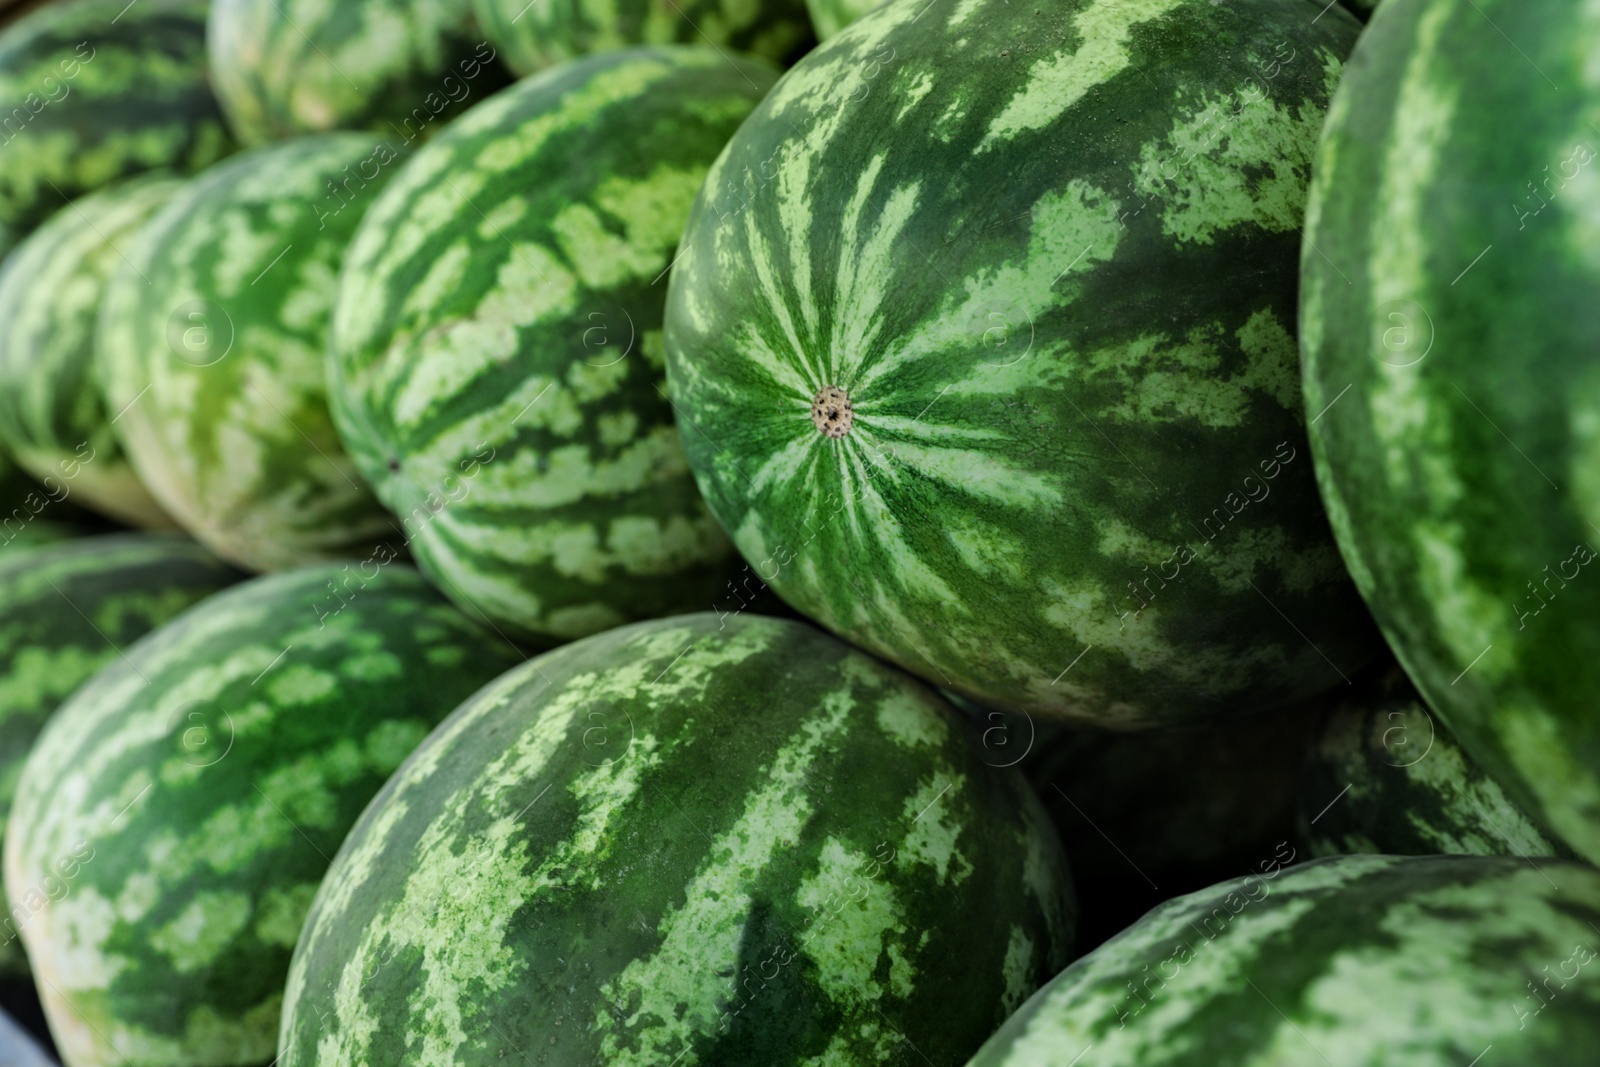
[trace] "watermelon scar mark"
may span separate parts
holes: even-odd
[[[849,433],[853,425],[853,408],[847,392],[839,386],[829,385],[822,388],[813,399],[810,411],[811,418],[818,431],[830,438],[841,439]]]

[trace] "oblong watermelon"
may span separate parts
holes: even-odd
[[[1600,487],[1591,453],[1600,436],[1600,382],[1591,379],[1588,354],[1600,340],[1600,262],[1591,239],[1600,140],[1591,126],[1600,98],[1589,57],[1600,47],[1600,25],[1572,14],[1497,0],[1459,7],[1450,0],[1407,0],[1378,7],[1329,115],[1307,217],[1301,314],[1306,406],[1313,415],[1312,448],[1327,510],[1353,577],[1410,678],[1470,755],[1531,815],[1591,862],[1600,858],[1600,585],[1587,570],[1600,549]],[[1513,115],[1518,119],[1475,130],[1457,117]]]
[[[388,783],[343,847],[313,906],[290,973],[279,1053],[282,1067],[337,1063],[493,1065],[538,1053],[552,1064],[667,1065],[829,1064],[833,1067],[959,1063],[1067,957],[1073,913],[1063,862],[1042,810],[1018,773],[983,766],[954,710],[916,681],[796,621],[703,614],[637,624],[567,645],[505,675],[461,707]]]
[[[812,619],[932,681],[978,699],[1123,726],[1244,713],[1340,684],[1375,645],[1320,511],[1306,450],[1293,335],[1300,212],[1322,113],[1358,28],[1349,14],[1293,0],[1052,0],[1043,35],[1037,6],[994,0],[892,0],[817,48],[788,74],[729,144],[698,198],[671,281],[666,333],[669,382],[690,463],[711,508],[760,577]]]
[[[323,565],[260,578],[212,598],[131,647],[62,706],[30,756],[16,798],[5,851],[6,886],[58,1045],[68,1063],[151,1067],[265,1064],[273,1058],[284,981],[303,917],[332,855],[370,798],[430,729],[479,686],[523,659],[520,654],[453,608],[412,568],[392,562],[372,569]]]
[[[1215,1067],[1423,1065],[1514,1064],[1518,1067],[1579,1067],[1600,1055],[1600,983],[1592,981],[1600,939],[1600,871],[1572,861],[1552,861],[1540,871],[1518,858],[1353,856],[1324,859],[1287,869],[1272,867],[1169,902],[1061,974],[1010,1020],[971,1061],[971,1067],[1096,1067]]]
[[[153,169],[197,171],[229,153],[234,146],[208,82],[204,36],[207,5],[203,0],[143,0],[134,6],[123,0],[58,0],[25,15],[0,32],[0,223],[23,233],[68,202],[119,177]]]
[[[460,603],[531,639],[571,639],[626,622],[708,607],[725,591],[733,551],[694,487],[664,388],[660,334],[668,270],[692,199],[718,152],[776,77],[767,66],[705,48],[664,47],[587,58],[523,81],[473,109],[411,158],[366,216],[346,258],[332,330],[330,384],[335,421],[354,460],[399,521],[420,567]]]
[[[78,538],[62,544],[25,551],[15,547],[0,548],[0,820],[7,818],[25,762],[41,730],[60,704],[100,669],[119,659],[131,643],[195,603],[236,582],[242,575],[188,539],[135,534],[117,534]],[[0,931],[0,970],[16,969],[22,957],[15,921]]]
[[[1343,698],[1327,717],[1305,763],[1300,796],[1300,821],[1313,856],[1366,852],[1399,855],[1455,854],[1578,857],[1543,830],[1466,754],[1443,723],[1434,718],[1400,668],[1393,667],[1361,683],[1358,691]]]
[[[257,145],[299,134],[344,129],[373,129],[404,143],[432,134],[467,106],[508,83],[509,75],[475,25],[471,0],[213,0],[208,23],[207,42],[217,93],[234,131],[246,144]]]
[[[111,420],[118,412],[107,412],[93,374],[94,333],[106,280],[122,262],[121,247],[182,186],[180,179],[167,175],[143,175],[118,182],[58,210],[0,265],[0,439],[24,468],[37,477],[70,481],[85,505],[140,527],[171,527],[175,525],[139,480],[113,435]]]
[[[319,560],[368,554],[385,533],[398,542],[396,529],[343,451],[327,408],[325,349],[340,260],[361,215],[399,164],[399,150],[367,133],[319,134],[243,153],[189,181],[123,249],[123,260],[107,284],[96,337],[96,368],[109,410],[121,413],[114,430],[138,474],[167,511],[218,554],[256,570],[279,569]]]
[[[617,0],[603,5],[581,0],[472,0],[479,24],[510,67],[522,76],[583,56],[643,45],[689,44],[714,47],[760,57],[778,65],[795,59],[812,37],[804,0]]]

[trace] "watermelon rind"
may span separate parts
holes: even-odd
[[[208,82],[204,36],[207,5],[203,0],[58,0],[31,11],[0,31],[0,139],[6,162],[0,169],[0,223],[22,235],[68,202],[117,178],[149,170],[197,171],[228,154],[235,147]]]
[[[7,891],[59,1049],[73,1067],[194,1067],[265,1064],[273,1059],[285,977],[303,916],[332,856],[368,801],[430,729],[476,689],[524,657],[451,606],[412,568],[393,562],[370,568],[326,564],[262,577],[216,595],[133,645],[60,708],[28,759],[14,804],[4,855]]]
[[[478,30],[469,0],[213,0],[207,27],[207,44],[217,94],[234,132],[244,144],[257,145],[302,134],[345,129],[370,129],[407,143],[435,133],[467,106],[504,86],[510,80],[494,49]]]
[[[1363,35],[1332,107],[1317,159],[1302,264],[1301,339],[1312,450],[1326,509],[1350,572],[1408,676],[1464,749],[1528,815],[1590,861],[1600,861],[1600,718],[1593,699],[1600,682],[1600,585],[1587,570],[1600,552],[1600,483],[1595,480],[1600,387],[1587,355],[1600,340],[1600,268],[1589,220],[1599,200],[1596,121],[1600,99],[1591,58],[1600,47],[1600,22],[1503,0],[1384,0]]]
[[[767,1064],[892,1065],[960,1062],[1068,958],[1073,912],[1065,865],[1042,810],[1018,772],[984,766],[956,711],[917,681],[797,621],[700,614],[631,625],[567,645],[510,672],[460,707],[389,781],[345,843],[313,905],[290,974],[279,1051],[283,1067],[338,1063],[495,1064],[538,1055],[553,1063],[698,1067]]]
[[[315,134],[241,153],[192,179],[122,248],[122,260],[107,284],[96,334],[96,374],[119,441],[146,487],[181,525],[222,556],[254,570],[276,570],[333,558],[370,558],[384,538],[399,543],[398,532],[339,443],[327,405],[326,348],[339,266],[357,221],[398,166],[402,151],[369,133]]]
[[[664,379],[660,342],[666,280],[690,204],[718,152],[777,77],[770,66],[707,48],[664,46],[594,55],[536,75],[479,104],[413,155],[367,213],[346,255],[333,322],[329,378],[333,416],[350,455],[392,513],[419,565],[457,602],[523,639],[551,644],[642,619],[727,604],[733,550],[701,499],[685,460]]]
[[[130,644],[191,606],[239,580],[242,575],[187,538],[138,534],[113,534],[74,539],[58,545],[25,550],[12,544],[0,549],[0,821],[9,814],[24,764],[39,734],[61,703],[99,670],[120,658]],[[18,970],[22,955],[14,922],[0,932],[0,970]]]
[[[144,175],[118,182],[61,208],[17,247],[0,268],[0,440],[30,474],[70,484],[82,503],[122,521],[142,527],[171,528],[175,526],[138,479],[114,438],[111,420],[118,413],[106,411],[93,375],[94,333],[105,284],[111,272],[122,263],[121,248],[183,183],[171,175]]]
[[[1553,859],[1537,868],[1516,857],[1362,855],[1328,858],[1286,868],[1265,860],[1248,875],[1172,900],[1073,965],[1032,998],[970,1061],[971,1067],[1092,1067],[1096,1065],[1274,1067],[1316,1064],[1346,1067],[1507,1063],[1525,1067],[1578,1067],[1600,1056],[1600,984],[1590,980],[1600,943],[1600,872],[1584,864]]]
[[[1323,113],[1359,27],[1348,13],[1295,0],[1056,0],[1043,20],[1036,5],[989,0],[890,0],[818,47],[791,70],[739,131],[704,184],[671,276],[665,341],[669,384],[688,458],[710,507],[761,580],[823,626],[945,688],[1049,716],[1129,728],[1236,715],[1288,704],[1344,682],[1378,644],[1319,508],[1306,445],[1294,333],[1300,216]]]
[[[480,26],[508,65],[523,77],[580,57],[643,45],[690,44],[715,48],[727,55],[742,53],[782,65],[796,58],[812,38],[805,0],[617,0],[603,5],[583,0],[471,0]]]
[[[1308,753],[1302,781],[1299,818],[1313,856],[1358,853],[1405,855],[1452,854],[1579,857],[1542,828],[1460,747],[1448,728],[1430,712],[1398,665],[1362,681],[1333,707]]]

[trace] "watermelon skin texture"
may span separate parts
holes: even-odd
[[[59,210],[17,247],[0,268],[0,438],[22,465],[37,478],[71,478],[82,503],[128,523],[142,527],[171,528],[175,526],[139,480],[114,437],[111,422],[93,376],[94,334],[102,295],[110,273],[123,262],[120,249],[183,183],[171,175],[141,175],[106,187]]]
[[[1330,113],[1308,211],[1301,314],[1306,410],[1325,413],[1313,425],[1312,450],[1328,514],[1353,577],[1407,674],[1471,757],[1532,817],[1590,861],[1600,860],[1600,721],[1593,695],[1600,678],[1600,583],[1587,578],[1600,540],[1600,487],[1591,474],[1600,389],[1581,354],[1600,344],[1600,265],[1586,245],[1597,139],[1588,124],[1600,91],[1588,86],[1586,59],[1600,44],[1600,27],[1503,2],[1458,11],[1453,4],[1404,0],[1379,6]],[[1537,113],[1488,133],[1461,130],[1444,116],[1502,113],[1538,96]],[[1505,38],[1478,36],[1486,17],[1517,43],[1527,58],[1502,56]]]
[[[228,154],[235,146],[208,83],[204,36],[207,5],[201,0],[144,0],[125,12],[126,0],[60,0],[31,12],[0,31],[0,146],[14,162],[0,168],[0,223],[22,235],[70,200],[117,178],[157,168],[194,173]],[[18,154],[26,154],[27,166],[15,165]]]
[[[123,412],[114,429],[144,484],[173,517],[218,554],[254,570],[274,570],[335,558],[372,555],[381,537],[398,540],[396,529],[340,445],[327,405],[326,350],[340,260],[361,215],[398,166],[400,150],[368,133],[319,134],[245,152],[191,180],[139,231],[107,285],[96,337],[96,367],[108,410]]]
[[[352,570],[327,564],[259,578],[214,597],[133,646],[64,704],[30,757],[18,790],[4,863],[12,908],[29,909],[22,931],[56,1042],[73,1067],[266,1064],[273,1059],[284,982],[302,919],[332,855],[369,800],[423,737],[465,697],[524,657],[451,607],[413,568],[396,563]],[[36,899],[52,876],[67,883],[66,894],[42,907]],[[72,876],[57,870],[60,858],[77,859]]]
[[[983,766],[956,712],[917,681],[799,622],[701,614],[637,624],[567,645],[507,674],[460,707],[389,782],[345,844],[313,906],[289,978],[280,1051],[283,1067],[341,1063],[490,1064],[538,1050],[549,1064],[884,1064],[959,1063],[1068,957],[1073,911],[1063,860],[1037,801],[1017,772]]]
[[[1445,726],[1430,713],[1398,665],[1362,680],[1356,692],[1344,696],[1330,711],[1306,760],[1299,804],[1303,834],[1314,856],[1378,852],[1395,855],[1451,854],[1578,857],[1535,824],[1463,750]]]
[[[257,145],[302,134],[345,129],[369,129],[408,142],[435,132],[468,105],[507,84],[509,76],[475,25],[471,0],[213,0],[207,28],[207,45],[218,97],[236,135],[246,144]]]
[[[458,603],[532,642],[571,639],[627,622],[708,607],[726,592],[733,553],[689,475],[664,385],[660,335],[668,270],[692,200],[712,161],[776,76],[766,65],[700,48],[670,46],[592,56],[528,79],[480,104],[419,151],[375,203],[349,247],[333,321],[330,376],[334,417],[354,460],[401,526],[419,565]]]
[[[11,545],[0,551],[0,821],[8,815],[24,764],[39,733],[61,703],[130,644],[194,604],[238,581],[243,576],[188,539],[142,534],[113,534],[73,539],[62,544],[25,550]],[[14,917],[0,933],[0,970],[15,971],[23,965]]]
[[[1492,1045],[1488,1061],[1532,1067],[1576,1067],[1594,1062],[1600,1043],[1600,985],[1586,980],[1600,946],[1600,872],[1577,862],[1553,860],[1536,870],[1520,858],[1351,856],[1319,860],[1286,869],[1276,866],[1173,900],[1062,973],[1011,1019],[970,1062],[970,1067],[1066,1067],[1071,1063],[1128,1067],[1258,1067],[1318,1063],[1341,1067],[1395,1064],[1435,1067],[1470,1063]]]
[[[811,30],[804,0],[620,0],[603,4],[585,0],[471,0],[480,26],[511,68],[522,77],[583,56],[626,49],[634,46],[682,44],[708,46],[758,57],[779,65],[792,61],[811,43]]]
[[[1298,0],[1213,4],[1200,0],[1055,0],[1043,20],[1029,4],[906,0],[882,6],[812,52],[788,74],[729,144],[696,204],[671,281],[666,332],[669,383],[691,465],[711,508],[759,577],[821,625],[947,689],[1042,714],[1127,727],[1244,713],[1340,684],[1376,643],[1322,518],[1306,452],[1293,336],[1299,213],[1324,107],[1357,28],[1337,7],[1319,19]]]
[[[807,8],[818,39],[825,40],[835,35],[846,26],[877,6],[883,0],[806,0]]]

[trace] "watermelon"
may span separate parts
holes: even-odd
[[[325,349],[340,259],[362,213],[398,165],[399,150],[367,133],[320,134],[246,152],[191,180],[139,231],[107,285],[96,338],[96,363],[108,410],[122,413],[114,428],[135,469],[163,506],[198,538],[224,557],[258,571],[371,553],[380,536],[397,532],[341,447],[327,408]]]
[[[429,730],[475,689],[523,658],[451,606],[415,571],[401,563],[365,567],[321,565],[255,579],[205,602],[135,645],[63,705],[30,756],[17,794],[5,856],[6,886],[57,1042],[67,1062],[77,1065],[265,1065],[273,1056],[285,978],[304,914],[335,850],[369,799]]]
[[[1358,28],[1350,15],[1292,0],[1054,0],[1042,25],[1037,6],[990,0],[892,0],[810,53],[769,95],[725,150],[697,200],[671,280],[666,326],[668,378],[690,463],[711,508],[761,580],[820,624],[942,686],[994,704],[1018,704],[1040,714],[1124,727],[1199,720],[1287,703],[1344,681],[1376,644],[1320,512],[1306,451],[1293,336],[1299,215],[1322,113]]]
[[[1011,1018],[970,1062],[970,1067],[1099,1065],[1272,1067],[1318,1064],[1346,1067],[1386,1064],[1420,1067],[1513,1064],[1519,1067],[1573,1067],[1593,1063],[1600,1050],[1600,989],[1591,966],[1600,946],[1600,872],[1572,861],[1553,861],[1541,871],[1514,857],[1333,857],[1285,869],[1267,864],[1257,872],[1171,901],[1069,968]]]
[[[669,46],[592,56],[530,78],[478,105],[413,156],[365,217],[345,261],[332,328],[330,384],[335,422],[358,467],[398,519],[419,565],[455,600],[530,640],[552,643],[636,620],[731,603],[732,550],[694,487],[664,388],[660,339],[666,274],[693,197],[714,157],[776,77],[767,66],[705,48]]]
[[[373,129],[407,143],[433,133],[470,103],[504,86],[510,80],[494,50],[476,29],[471,0],[213,0],[206,38],[218,96],[236,135],[247,144],[258,145],[299,134],[345,129]]]
[[[929,688],[800,622],[700,614],[631,625],[564,646],[506,674],[457,710],[389,781],[345,843],[311,908],[287,984],[279,1064],[490,1064],[509,1062],[628,1065],[885,1064],[959,1063],[1067,959],[1073,909],[1062,858],[1037,801],[1017,772],[986,767],[966,740],[962,719]]]
[[[824,40],[836,34],[846,26],[877,6],[883,0],[806,0],[806,4],[817,38]]]
[[[1600,344],[1600,264],[1589,237],[1600,192],[1593,113],[1600,100],[1589,57],[1600,47],[1600,25],[1501,0],[1460,7],[1446,0],[1398,0],[1378,8],[1329,116],[1308,211],[1301,316],[1306,408],[1313,416],[1312,449],[1325,503],[1350,571],[1408,675],[1468,754],[1533,818],[1590,861],[1600,860],[1600,720],[1593,698],[1600,681],[1600,583],[1586,572],[1600,545],[1600,489],[1589,449],[1600,441],[1600,392],[1589,384],[1587,354]],[[1450,116],[1505,116],[1516,108],[1517,120],[1470,129]]]
[[[805,0],[619,0],[603,5],[580,0],[472,0],[480,26],[508,65],[519,75],[527,75],[578,57],[640,45],[695,44],[744,53],[781,65],[796,58],[812,40]],[[764,90],[770,80],[756,77]]]
[[[1345,698],[1329,713],[1306,763],[1300,799],[1300,819],[1313,856],[1367,852],[1403,855],[1454,854],[1578,857],[1531,821],[1527,814],[1464,752],[1447,728],[1430,713],[1401,669],[1392,666],[1362,683],[1359,691]]]
[[[1085,950],[1119,931],[1156,904],[1254,868],[1257,860],[1272,856],[1287,864],[1302,854],[1295,830],[1301,768],[1322,708],[1315,703],[1208,725],[1205,729],[1123,733],[1072,727],[1044,732],[1038,747],[1019,765],[1038,792],[1071,857],[1083,923],[1079,943]]]
[[[199,170],[230,152],[234,146],[208,82],[204,36],[207,5],[203,0],[142,0],[136,7],[123,0],[58,0],[29,13],[0,31],[0,224],[24,233],[64,204],[119,177],[162,167],[187,172]]]
[[[0,270],[0,440],[32,475],[69,483],[84,504],[138,526],[171,527],[172,523],[139,480],[115,441],[110,420],[119,413],[106,411],[92,378],[94,332],[106,279],[122,261],[120,249],[183,183],[172,176],[145,175],[118,182],[59,210],[6,259]]]
[[[193,604],[239,580],[239,574],[187,539],[139,534],[119,534],[80,538],[60,545],[25,552],[12,548],[0,550],[0,821],[10,811],[24,763],[40,731],[59,705],[93,674],[122,656],[128,645]],[[0,935],[0,970],[16,970],[23,960],[14,920]]]

